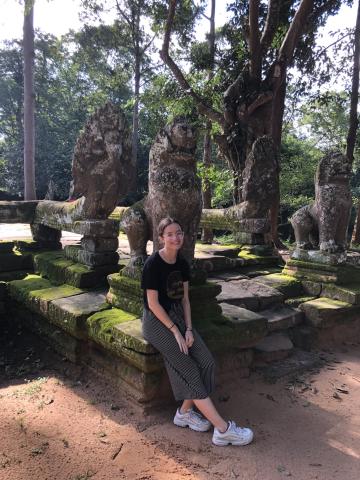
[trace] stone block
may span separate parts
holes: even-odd
[[[140,281],[135,279],[131,278],[122,272],[107,276],[110,287],[110,289],[106,297],[106,301],[115,307],[119,308],[132,313],[138,317],[142,315],[143,307],[143,290],[142,292]]]
[[[360,304],[360,282],[355,284],[340,285],[330,284],[324,284],[322,288],[321,295],[323,297],[327,297],[335,300],[339,300],[348,303],[356,305]]]
[[[81,240],[81,245],[84,250],[95,253],[104,252],[108,251],[113,252],[118,249],[118,238],[111,238],[89,237],[83,237]]]
[[[10,253],[0,253],[0,272],[5,272],[17,270],[27,270],[25,269],[33,270],[33,259],[31,254],[23,253],[25,254],[15,251]]]
[[[242,260],[244,266],[271,265],[277,265],[281,262],[281,258],[277,256],[273,255],[257,255],[253,253],[249,253],[249,252],[245,250],[241,250],[238,256],[238,258]]]
[[[262,244],[260,245],[244,245],[241,247],[241,251],[245,253],[252,254],[258,256],[274,256],[274,249],[272,245],[270,244]]]
[[[64,248],[65,257],[77,263],[83,264],[92,267],[107,265],[117,265],[119,258],[118,253],[114,251],[110,252],[104,252],[96,253],[84,250],[81,246],[77,245],[66,245]]]
[[[0,201],[0,223],[32,223],[35,213],[36,206],[40,202],[36,201]]]
[[[346,263],[347,254],[346,252],[336,253],[331,254],[324,251],[316,250],[305,250],[296,248],[291,255],[291,259],[299,260],[307,262],[314,262],[320,264],[330,265],[334,265],[334,266]]]
[[[276,289],[287,297],[287,298],[302,295],[303,291],[301,282],[293,277],[279,273],[269,274],[271,275],[260,276],[256,278],[256,282],[263,284]]]
[[[286,264],[282,272],[288,275],[293,276],[301,280],[319,283],[335,283],[343,285],[359,282],[360,284],[360,267],[348,264],[342,265],[329,265],[312,262],[307,262],[299,260],[289,259]]]
[[[50,321],[78,338],[85,338],[87,333],[86,322],[88,317],[97,312],[111,308],[105,301],[105,291],[94,291],[87,293],[79,293],[78,295],[51,301],[48,307],[47,317]]]
[[[303,322],[304,316],[303,312],[296,308],[281,304],[279,304],[274,306],[269,309],[263,310],[259,313],[267,319],[268,324],[268,330],[271,332],[288,329]]]
[[[15,245],[16,244],[12,241],[8,241],[0,240],[0,255],[4,253],[10,253],[12,252]]]
[[[163,362],[159,353],[147,342],[143,339],[141,329],[141,321],[131,314],[120,309],[114,308],[109,310],[97,313],[88,318],[87,323],[89,337],[93,340],[122,358],[126,359],[129,364],[134,366],[144,372],[149,373],[161,370],[163,369]]]
[[[337,324],[346,322],[360,315],[360,306],[328,298],[323,297],[301,304],[299,308],[304,312],[306,319],[306,323],[317,328],[327,328]]]
[[[284,301],[284,295],[275,289],[259,283],[253,280],[238,280],[240,281],[218,282],[222,289],[221,293],[217,298],[219,302],[224,302],[243,307],[255,311],[267,308],[268,306]]]
[[[27,275],[25,279],[19,280],[13,280],[8,283],[8,290],[9,296],[20,303],[26,304],[30,296],[31,292],[40,290],[45,289],[51,288],[51,284],[48,280],[37,275]]]
[[[145,406],[164,405],[164,389],[165,391],[165,398],[167,402],[172,397],[169,386],[167,375],[163,368],[159,371],[145,373],[135,366],[130,364],[127,360],[120,357],[114,357],[113,352],[103,349],[101,345],[94,343],[89,345],[87,356],[83,358],[86,366],[102,377],[107,379],[120,390],[137,402]]]
[[[281,333],[274,333],[262,339],[255,347],[256,360],[264,362],[272,362],[280,360],[288,357],[293,349],[293,344],[287,334]]]
[[[0,272],[0,281],[9,282],[15,280],[21,280],[27,277],[27,275],[28,275],[34,271],[32,269],[28,269],[26,270],[20,270],[5,272]]]
[[[94,268],[81,264],[77,263],[65,258],[63,251],[59,251],[57,252],[47,252],[36,254],[34,257],[35,270],[43,276],[48,278],[55,284],[63,284],[65,283],[80,288],[84,288],[99,287],[107,284],[106,276],[119,270],[116,265],[105,265]]]
[[[292,298],[285,300],[284,304],[288,306],[293,308],[297,308],[303,303],[316,299],[318,297],[310,296],[307,296],[303,297],[298,297]]]
[[[9,283],[9,292],[10,296],[21,302],[34,312],[47,317],[50,303],[54,300],[69,297],[83,293],[83,291],[69,285],[63,285],[55,287],[50,284],[50,282],[35,275],[29,275],[26,279],[15,281]]]
[[[59,202],[45,201],[38,204],[35,216],[34,223],[45,225],[45,226],[59,230],[64,230],[79,234],[88,237],[117,238],[119,231],[119,221],[107,219],[105,220],[73,220],[71,212],[71,204],[64,202]]]
[[[246,348],[255,344],[267,334],[267,320],[261,315],[240,307],[225,303],[220,304],[224,316],[230,321],[230,326],[233,330],[233,333],[228,332],[229,337],[228,344],[229,348],[235,346],[239,348]]]
[[[322,285],[323,284],[305,280],[301,282],[302,284],[303,289],[306,294],[311,295],[316,297],[320,295],[322,287]]]
[[[203,270],[207,272],[223,271],[236,268],[237,264],[236,260],[234,258],[230,258],[226,256],[217,255],[213,255],[205,253],[200,253],[202,254],[198,254],[194,260],[194,268],[198,270]]]
[[[52,242],[47,242],[31,240],[15,240],[14,242],[16,246],[16,249],[21,252],[38,252],[45,249],[50,250],[60,250],[62,247],[61,243],[56,241]]]
[[[230,258],[236,258],[240,251],[241,247],[237,245],[231,245],[209,244],[205,244],[197,243],[195,247],[195,258],[198,253],[206,253],[210,255],[217,255],[224,256]]]

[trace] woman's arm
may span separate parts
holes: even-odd
[[[189,282],[187,281],[183,283],[184,287],[184,295],[182,300],[182,304],[184,313],[184,318],[186,326],[185,339],[185,341],[188,347],[191,347],[194,341],[194,339],[192,331],[192,327],[191,310],[189,298]]]
[[[169,316],[164,309],[160,304],[158,300],[158,291],[154,290],[146,289],[147,300],[149,308],[156,317],[160,321],[173,333],[181,351],[186,354],[188,354],[188,347],[186,342],[184,338],[181,334],[175,323],[171,320]]]
[[[184,289],[184,295],[182,299],[182,304],[184,312],[184,318],[187,329],[191,330],[192,328],[191,311],[189,297],[189,282],[187,281],[183,283]]]

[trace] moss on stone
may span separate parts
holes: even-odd
[[[303,296],[305,297],[300,297],[290,298],[286,300],[285,301],[284,303],[289,306],[295,308],[299,307],[302,303],[308,302],[313,300],[317,298],[316,297],[310,296]]]
[[[301,282],[292,276],[280,273],[275,273],[259,277],[255,280],[258,282],[274,288],[281,292],[287,297],[299,296],[303,291]]]
[[[9,295],[13,298],[20,302],[25,303],[31,293],[31,292],[40,290],[52,287],[49,281],[37,275],[28,275],[22,280],[14,280],[8,283],[8,287]]]
[[[88,318],[86,322],[88,330],[89,337],[95,339],[101,340],[101,343],[105,342],[111,344],[114,340],[112,330],[113,326],[125,322],[138,318],[132,314],[116,308],[111,308],[113,309],[98,312]]]

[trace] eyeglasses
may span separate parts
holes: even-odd
[[[167,233],[163,236],[170,239],[173,238],[180,238],[184,236],[184,232],[180,231],[178,231],[174,233]]]

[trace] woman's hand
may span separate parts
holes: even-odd
[[[188,355],[188,347],[186,342],[184,338],[181,334],[176,325],[173,329],[173,333],[178,344],[181,352],[187,355]]]
[[[188,348],[190,348],[193,344],[194,343],[194,339],[193,332],[190,330],[186,330],[185,335],[185,341]]]

